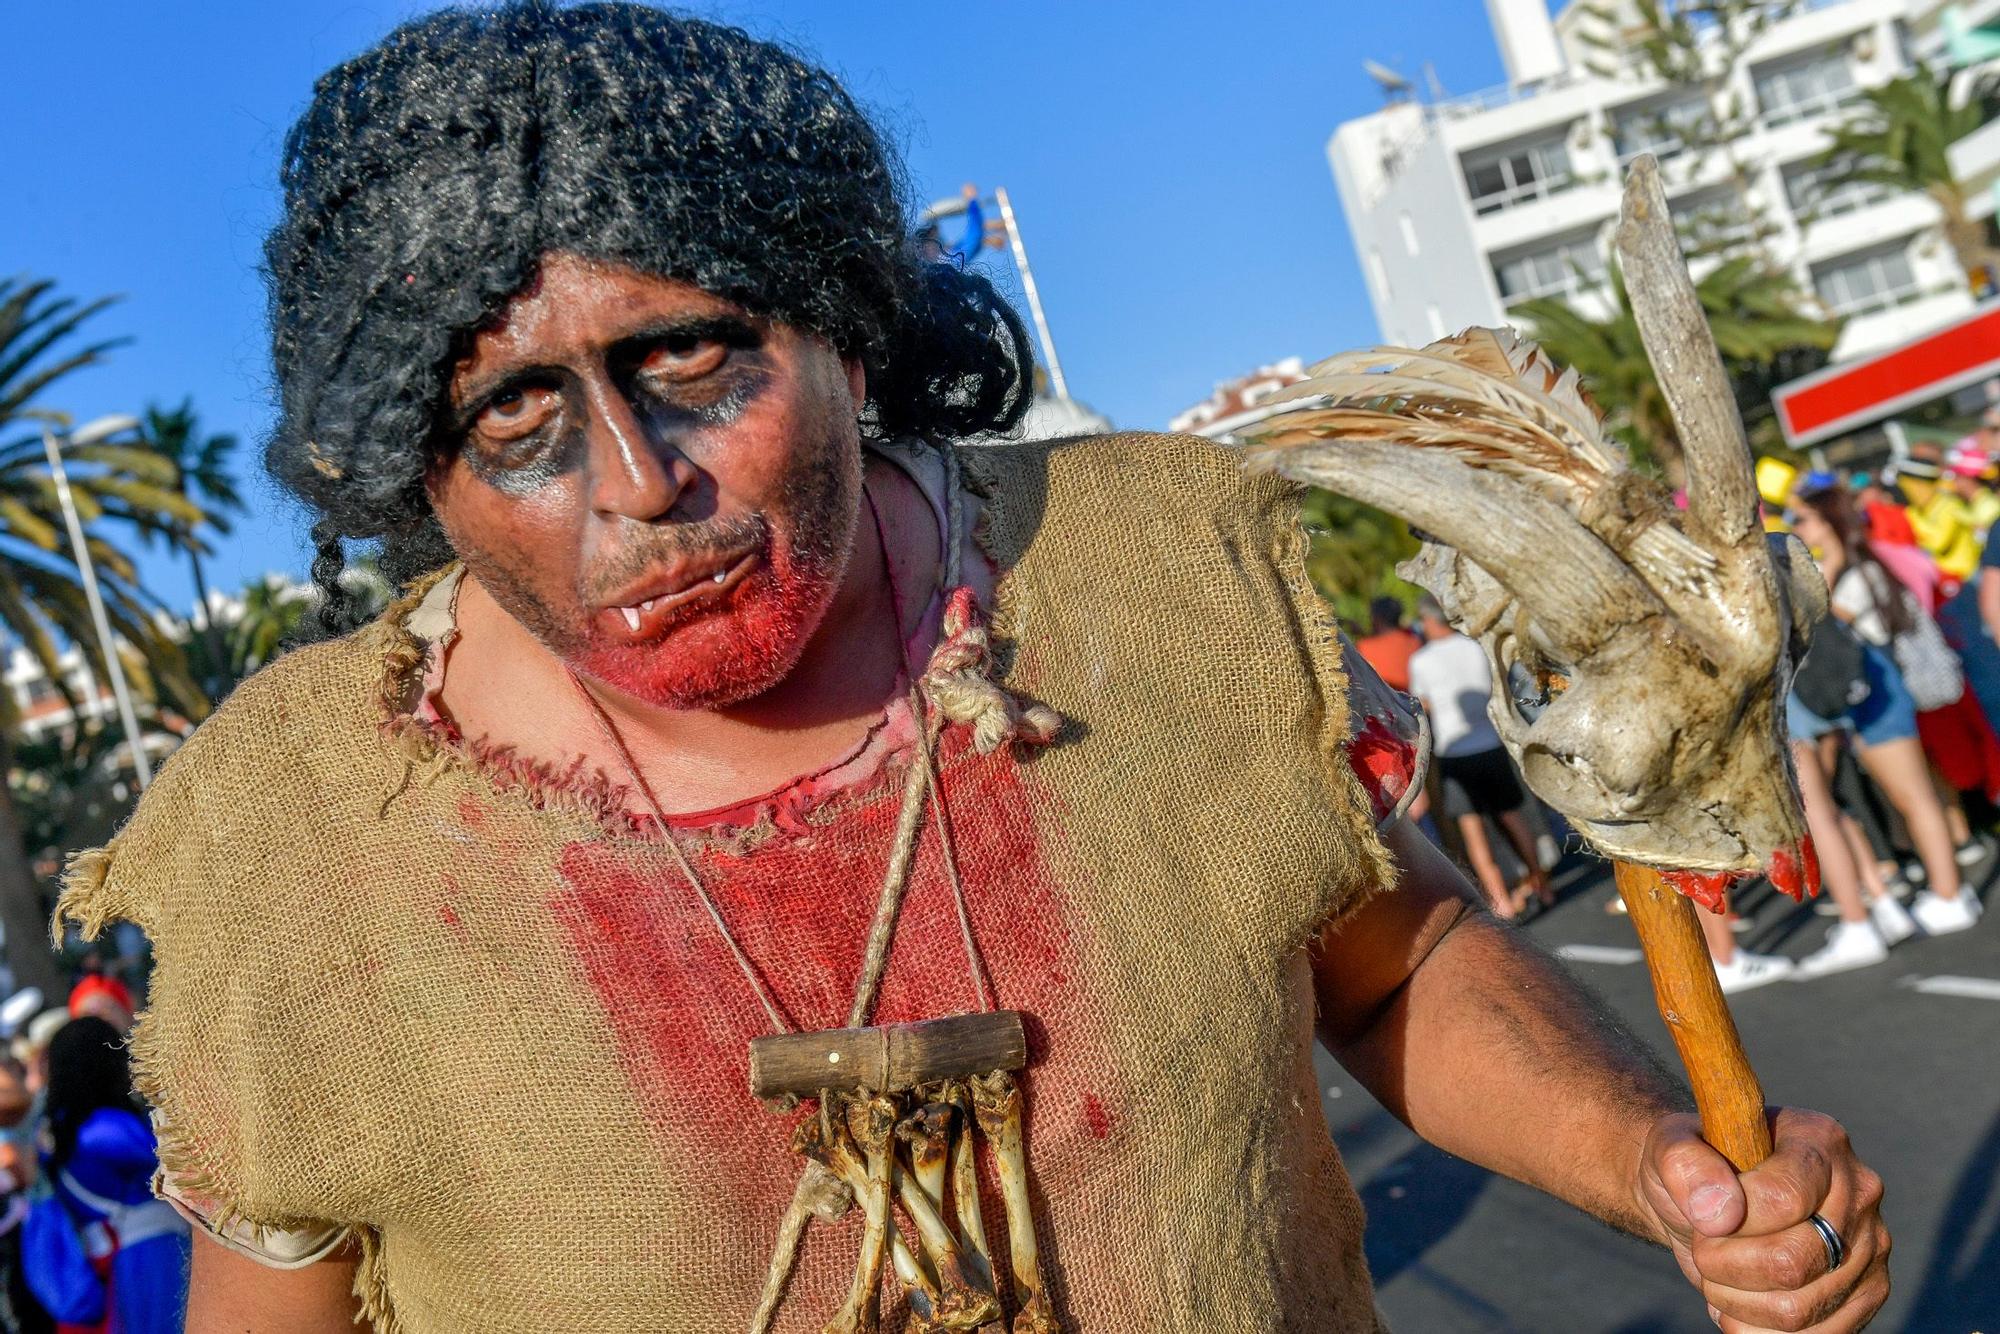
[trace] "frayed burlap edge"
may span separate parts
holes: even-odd
[[[1322,733],[1330,738],[1347,738],[1351,731],[1346,675],[1338,665],[1342,657],[1339,626],[1332,610],[1313,585],[1306,566],[1311,541],[1296,517],[1278,528],[1273,563],[1287,586],[1302,637],[1312,650],[1309,656],[1327,718]],[[1354,820],[1352,812],[1372,812],[1372,802],[1346,758],[1344,748],[1331,748],[1323,758],[1343,790],[1346,821],[1356,829],[1366,872],[1358,885],[1348,886],[1333,917],[1313,930],[1309,939],[1328,927],[1335,927],[1376,895],[1395,887],[1400,871],[1372,820]],[[1304,488],[1288,485],[1294,507],[1304,494]]]
[[[181,1128],[194,1123],[173,1093],[153,1031],[151,1007],[139,1011],[126,1043],[134,1090],[156,1112],[157,1154],[161,1169],[190,1194],[217,1205],[208,1222],[219,1231],[227,1231],[242,1222],[256,1228],[286,1230],[324,1224],[324,1220],[304,1218],[268,1218],[254,1215],[234,1192],[225,1187],[213,1166],[202,1158]],[[59,942],[65,926],[73,923],[86,939],[95,940],[111,921],[130,920],[152,935],[153,926],[124,901],[113,879],[119,841],[115,839],[107,846],[74,853],[66,864],[62,890],[52,922],[52,936]]]

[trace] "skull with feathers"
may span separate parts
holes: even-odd
[[[1493,671],[1490,717],[1531,787],[1606,855],[1675,872],[1677,888],[1711,904],[1734,875],[1763,872],[1788,893],[1803,893],[1815,878],[1788,755],[1782,708],[1792,666],[1827,601],[1825,584],[1798,541],[1762,532],[1749,486],[1750,459],[1737,423],[1734,452],[1689,446],[1690,508],[1678,511],[1664,485],[1633,470],[1573,372],[1509,330],[1473,329],[1420,349],[1380,348],[1328,358],[1288,391],[1276,414],[1245,431],[1247,464],[1336,491],[1399,516],[1419,531],[1424,546],[1400,571],[1435,596],[1452,625],[1481,643]]]

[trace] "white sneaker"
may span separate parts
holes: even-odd
[[[1869,917],[1885,945],[1892,947],[1917,934],[1917,926],[1904,906],[1889,894],[1884,894],[1869,903]]]
[[[1978,863],[1988,855],[1990,849],[1982,837],[1976,835],[1968,843],[1955,849],[1955,859],[1960,866],[1968,866]]]
[[[1724,994],[1733,994],[1786,979],[1793,973],[1795,966],[1791,960],[1780,956],[1757,954],[1738,949],[1728,964],[1717,963],[1714,968]]]
[[[1937,936],[1971,929],[1979,920],[1981,913],[1976,899],[1964,891],[1954,898],[1946,899],[1927,890],[1916,896],[1909,907],[1909,915],[1927,935]]]
[[[1791,975],[1793,981],[1801,981],[1882,963],[1888,959],[1888,947],[1871,921],[1841,921],[1829,928],[1824,946],[1798,961]]]

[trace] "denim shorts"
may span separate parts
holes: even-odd
[[[1892,658],[1874,645],[1863,643],[1863,675],[1870,689],[1867,698],[1848,709],[1840,719],[1826,720],[1805,707],[1792,692],[1786,702],[1788,731],[1793,740],[1810,741],[1841,727],[1852,727],[1861,743],[1872,746],[1917,736],[1915,705]]]

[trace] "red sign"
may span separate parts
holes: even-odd
[[[1831,367],[1779,387],[1772,394],[1782,432],[1790,444],[1799,448],[1854,430],[1908,408],[2000,374],[2000,301],[1983,306],[1961,321],[1868,357]]]

